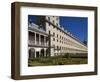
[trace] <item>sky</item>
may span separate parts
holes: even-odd
[[[29,23],[34,22],[35,24],[36,20],[36,16],[32,15],[28,15],[28,22],[31,22]]]
[[[88,34],[87,36],[88,32],[88,18],[86,17],[62,17],[61,15],[60,20],[60,25],[64,27],[64,29],[68,30],[70,32],[76,37],[83,42],[85,39],[87,42],[87,38]]]
[[[66,17],[63,16],[58,17],[60,18],[60,26],[63,26],[65,30],[68,30],[71,34],[77,38],[82,42],[85,40],[87,41],[87,36],[88,32],[87,34],[88,30],[88,18],[86,17],[70,17],[64,16]],[[28,22],[35,22],[36,18],[34,15],[29,15],[28,18]]]

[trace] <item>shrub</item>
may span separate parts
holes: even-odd
[[[65,53],[63,57],[66,58],[70,58],[70,53]]]

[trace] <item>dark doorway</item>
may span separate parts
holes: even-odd
[[[46,57],[50,56],[49,55],[49,49],[46,49]]]
[[[41,57],[44,57],[44,49],[41,49]]]
[[[35,50],[36,49],[32,48],[30,49],[29,50],[29,59],[31,59],[35,58]]]
[[[39,51],[37,51],[36,54],[36,58],[39,58]]]

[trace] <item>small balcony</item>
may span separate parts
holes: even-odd
[[[29,40],[28,43],[29,45],[36,46],[34,45],[41,46],[48,46],[48,43],[46,42],[47,43],[43,42],[39,43],[39,41],[36,41],[36,44],[35,41]]]
[[[35,46],[46,46],[47,48],[48,45],[48,41],[49,43],[48,39],[48,38],[49,37],[45,36],[35,33],[29,33],[28,45]]]

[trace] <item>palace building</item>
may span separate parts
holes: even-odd
[[[36,20],[35,24],[34,22],[29,23],[31,22],[29,22],[28,27],[28,42],[29,56],[30,60],[32,58],[45,57],[52,56],[63,55],[67,53],[87,53],[87,46],[84,44],[78,39],[65,29],[61,26],[60,25],[60,21],[59,16],[35,16],[37,17]]]

